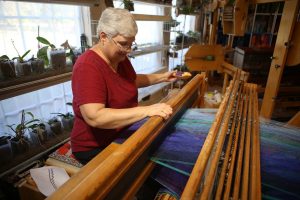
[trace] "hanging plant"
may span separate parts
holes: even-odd
[[[130,0],[123,0],[124,8],[125,9],[129,10],[130,11],[134,11],[134,3]]]

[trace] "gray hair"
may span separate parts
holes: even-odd
[[[135,37],[135,34],[136,36],[138,30],[137,25],[132,15],[129,11],[125,9],[115,8],[106,8],[102,13],[98,23],[97,30],[98,35],[99,33],[103,32],[107,34],[112,37],[113,37],[119,34],[125,37]]]

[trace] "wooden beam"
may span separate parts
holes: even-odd
[[[85,5],[89,6],[93,5],[97,5],[102,1],[98,0],[25,0],[25,2],[29,2],[42,3],[46,3],[63,4],[80,5]],[[15,0],[17,1],[24,2],[24,0]],[[7,0],[10,1],[16,1],[14,0]]]
[[[135,20],[140,21],[171,21],[172,19],[172,17],[170,16],[155,15],[151,15],[137,14],[133,14]]]
[[[289,125],[295,126],[300,128],[300,111],[298,111],[296,115],[286,123]]]
[[[275,103],[274,99],[277,97],[278,90],[280,85],[281,79],[285,64],[287,55],[287,48],[285,45],[285,43],[289,42],[292,36],[293,28],[295,24],[298,10],[299,6],[299,0],[289,0],[285,2],[282,16],[278,33],[275,47],[273,57],[276,57],[272,61],[269,74],[265,92],[264,96],[261,110],[260,115],[265,118],[269,119],[271,118]]]

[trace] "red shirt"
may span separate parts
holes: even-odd
[[[83,118],[80,111],[79,106],[90,103],[98,103],[105,104],[105,108],[126,108],[135,107],[139,104],[137,99],[138,95],[136,84],[135,85],[136,74],[130,62],[127,58],[119,64],[117,73],[116,74],[101,57],[92,50],[88,50],[78,58],[74,66],[72,76],[73,108],[75,115],[74,125],[71,134],[72,151],[75,152],[88,151],[97,148],[103,148],[110,144],[118,135],[118,131],[115,129],[105,129],[93,128],[86,123]]]

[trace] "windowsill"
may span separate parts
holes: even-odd
[[[4,165],[0,166],[0,176],[1,178],[13,173],[17,170],[28,166],[38,159],[42,158],[43,157],[55,149],[69,140],[70,133],[66,131],[63,132],[63,133],[56,135],[52,138],[47,141],[43,145],[37,146],[32,147],[32,146],[29,147],[30,149],[17,155],[13,156],[11,160],[9,161]]]
[[[41,74],[31,74],[33,75],[19,77],[0,82],[0,100],[6,99],[12,97],[30,92],[47,87],[61,83],[71,80],[72,71],[72,67],[68,67],[62,70],[50,70],[45,72]]]

